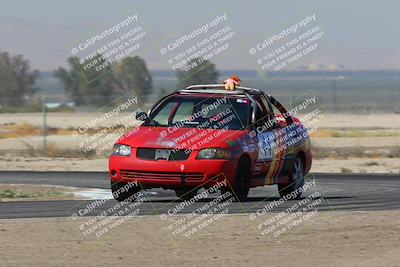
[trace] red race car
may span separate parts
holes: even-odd
[[[209,188],[217,184],[221,185],[220,192],[230,191],[236,199],[242,201],[246,199],[250,188],[260,186],[277,184],[281,196],[291,194],[296,198],[300,197],[305,176],[310,170],[312,160],[309,137],[305,128],[297,118],[290,116],[286,109],[274,98],[257,89],[238,86],[228,91],[223,83],[209,85],[195,85],[168,95],[155,104],[148,113],[138,112],[135,117],[143,122],[139,127],[124,135],[115,143],[112,154],[109,159],[109,174],[111,178],[111,188],[115,199],[119,201],[129,200],[141,190],[149,188],[161,188],[175,190],[177,197],[184,199],[192,198],[200,188]]]

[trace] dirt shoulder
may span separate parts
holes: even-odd
[[[237,215],[225,217],[204,229],[189,242],[180,245],[172,240],[166,228],[166,222],[160,221],[159,217],[149,217],[131,218],[100,239],[84,237],[79,229],[79,223],[68,218],[50,219],[34,219],[0,220],[0,233],[2,241],[0,245],[0,256],[3,266],[108,266],[112,265],[125,266],[206,266],[210,265],[227,266],[259,266],[267,264],[271,266],[373,266],[397,266],[400,261],[400,228],[398,222],[400,211],[378,211],[376,212],[326,212],[317,214],[304,223],[279,238],[261,236],[254,222],[250,221],[247,215]]]
[[[74,190],[70,188],[66,187],[45,185],[33,185],[11,184],[0,184],[0,202],[19,201],[45,200],[62,200],[75,199],[73,194]]]
[[[29,201],[35,201],[58,200],[83,200],[88,198],[96,189],[80,188],[62,186],[48,185],[17,184],[0,184],[0,202]]]

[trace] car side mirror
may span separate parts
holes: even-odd
[[[148,119],[148,115],[144,112],[142,111],[140,111],[136,113],[136,120],[141,121],[146,121],[144,120]]]

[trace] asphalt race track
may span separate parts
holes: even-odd
[[[400,175],[362,174],[320,174],[316,173],[309,176],[306,181],[316,180],[316,185],[303,194],[301,200],[289,200],[273,209],[272,212],[279,212],[291,206],[317,191],[324,197],[324,201],[317,207],[319,211],[349,210],[354,211],[379,210],[393,210],[400,209]],[[108,174],[104,172],[0,172],[0,183],[9,184],[32,184],[57,185],[90,188],[109,188]],[[84,201],[73,200],[69,201],[32,201],[0,202],[0,219],[19,218],[62,217],[71,216],[97,200],[90,200]],[[279,199],[276,186],[269,186],[262,188],[251,189],[248,202],[230,204],[228,213],[253,213],[268,204]],[[139,215],[162,214],[180,203],[176,198],[174,192],[169,190],[155,189],[144,193],[149,200],[141,204]],[[107,200],[84,216],[95,216],[119,203],[114,200]],[[195,203],[182,212],[186,213],[191,212],[213,199],[211,198]]]

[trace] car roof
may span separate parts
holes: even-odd
[[[176,91],[182,94],[195,94],[199,93],[204,94],[215,94],[232,95],[245,96],[248,94],[252,95],[256,95],[263,94],[261,90],[253,88],[244,87],[238,86],[234,90],[230,91],[231,90],[226,90],[223,84],[205,84],[201,85],[194,85],[190,86],[185,89],[180,90]]]

